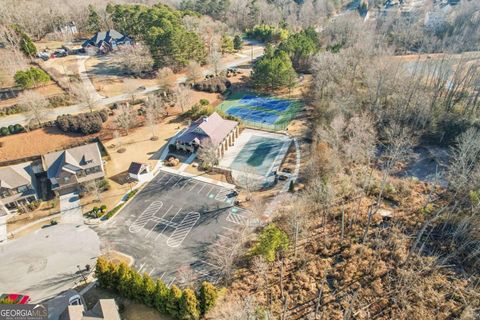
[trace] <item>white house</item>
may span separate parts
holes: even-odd
[[[128,170],[129,177],[134,180],[141,182],[145,182],[150,180],[153,178],[153,174],[150,170],[150,168],[148,164],[140,163],[136,162],[132,162]]]

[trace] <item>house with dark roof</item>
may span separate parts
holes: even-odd
[[[18,164],[0,168],[0,204],[3,211],[11,213],[15,212],[18,209],[38,199],[36,188],[36,180],[32,162],[26,162]]]
[[[216,149],[217,155],[219,158],[223,157],[225,151],[232,145],[239,134],[239,123],[235,121],[223,119],[218,113],[215,112],[208,117],[202,117],[191,124],[188,129],[179,136],[176,141],[176,145],[177,149],[189,152],[195,152],[198,148],[211,143]]]
[[[124,45],[132,45],[132,39],[124,35],[113,29],[109,29],[111,30],[105,31],[97,32],[92,38],[84,42],[82,45],[83,49],[94,48],[102,53],[106,53],[110,51],[115,50],[117,46]]]
[[[117,305],[114,299],[100,299],[92,309],[87,310],[83,304],[73,305],[68,305],[63,313],[62,313],[59,318],[61,320],[119,320],[121,319]]]
[[[97,142],[47,154],[42,157],[43,168],[47,173],[47,178],[50,180],[52,189],[56,194],[63,194],[81,190],[83,184],[97,180],[102,179],[105,175],[101,154]]]

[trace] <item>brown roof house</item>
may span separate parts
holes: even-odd
[[[18,164],[0,168],[0,204],[3,212],[13,213],[23,206],[38,199],[34,169],[31,162],[26,162]]]
[[[102,319],[107,320],[120,320],[119,311],[114,299],[100,299],[96,304],[91,310],[85,310],[84,305],[69,305],[66,309],[60,316],[60,320],[98,320]]]
[[[97,143],[92,143],[86,145],[80,146],[65,150],[51,153],[42,156],[43,166],[52,185],[52,190],[59,194],[64,194],[80,190],[82,185],[88,182],[103,178],[105,175],[101,154]]]
[[[177,149],[191,152],[195,152],[200,147],[208,143],[212,143],[215,148],[216,146],[217,154],[219,158],[223,157],[225,151],[232,145],[239,134],[239,123],[235,121],[223,119],[218,113],[215,112],[208,117],[203,117],[193,122],[187,130],[177,138],[176,143]]]

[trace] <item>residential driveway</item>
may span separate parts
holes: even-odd
[[[64,195],[60,196],[60,201],[61,221],[62,223],[79,224],[83,224],[83,216],[78,192],[73,192],[75,193],[71,193]]]
[[[77,226],[70,224],[60,224],[55,226],[47,227],[21,238],[0,244],[0,288],[0,293],[19,293],[29,295],[34,303],[50,298],[82,282],[82,276],[77,265],[83,270],[87,264],[94,266],[96,257],[100,254],[99,239],[96,233],[86,226]]]
[[[235,246],[237,242],[232,234],[245,227],[247,218],[241,214],[241,210],[232,206],[234,199],[226,196],[231,192],[224,187],[176,174],[162,171],[115,217],[106,224],[95,228],[107,249],[113,249],[132,256],[135,260],[135,268],[156,278],[162,278],[169,286],[174,283],[182,285],[177,272],[186,268],[194,272],[193,278],[198,281],[205,280],[216,282],[223,266],[212,262],[211,255],[219,237],[224,238],[226,247],[219,248],[224,252],[231,252],[228,246]]]

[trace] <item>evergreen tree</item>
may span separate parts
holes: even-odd
[[[176,318],[180,317],[180,302],[182,295],[182,291],[176,285],[172,285],[169,291],[168,298],[167,296],[166,310],[168,314]]]
[[[46,72],[39,68],[35,67],[32,67],[27,70],[23,71],[17,71],[14,76],[15,84],[25,89],[31,88],[48,83],[50,80],[50,76]]]
[[[276,89],[286,87],[291,87],[297,77],[291,61],[287,53],[281,51],[276,54],[271,46],[267,46],[264,56],[253,65],[252,80],[255,86],[262,88]]]
[[[154,305],[154,301],[156,285],[154,281],[152,279],[148,274],[143,274],[143,280],[141,294],[141,302],[148,306],[153,307]]]
[[[92,33],[92,34],[97,32],[100,31],[100,17],[96,10],[94,6],[90,4],[89,6],[88,4],[88,15],[86,28],[87,32]]]
[[[180,315],[179,313],[181,319],[190,320],[194,320],[199,318],[199,314],[197,297],[196,296],[193,290],[192,290],[188,288],[184,290],[180,300],[179,310]]]
[[[110,266],[109,262],[104,258],[103,257],[99,257],[96,262],[95,275],[97,279],[100,286],[100,287],[104,288],[108,288],[110,284],[111,283],[108,283],[109,280]]]
[[[37,53],[37,49],[35,45],[29,36],[24,32],[22,30],[18,25],[13,25],[12,27],[13,29],[19,37],[20,41],[19,40],[20,49],[26,56],[30,58],[34,57]]]
[[[275,261],[277,251],[278,252],[287,249],[289,243],[288,236],[284,231],[275,226],[275,224],[270,224],[262,230],[258,238],[258,242],[253,249],[253,253],[256,254],[262,255],[267,261],[271,262]]]
[[[130,293],[130,298],[131,298],[138,302],[142,302],[144,297],[143,286],[143,277],[135,270],[131,268],[130,269],[130,277],[129,281]]]
[[[131,281],[130,283],[131,275],[131,270],[126,264],[122,263],[123,264],[120,264],[116,272],[116,280],[117,284],[116,288],[120,295],[124,297],[129,298],[131,297]]]
[[[199,297],[198,297],[201,314],[203,316],[210,310],[214,307],[215,304],[218,297],[218,292],[215,286],[209,282],[205,281],[201,283],[201,286],[199,292]]]
[[[234,49],[237,50],[241,50],[243,46],[243,41],[240,35],[235,35],[233,42],[234,42]]]
[[[154,307],[161,313],[166,314],[167,312],[167,303],[169,295],[169,290],[166,286],[165,283],[161,280],[157,280],[156,284],[155,289],[153,300]]]
[[[222,36],[222,41],[221,48],[222,54],[235,52],[234,51],[234,45],[233,38],[229,36],[225,35]]]

